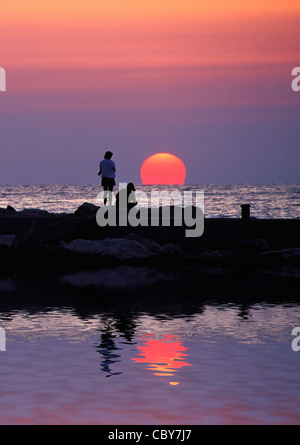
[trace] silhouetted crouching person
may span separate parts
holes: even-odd
[[[123,207],[127,207],[128,210],[137,205],[136,199],[135,196],[135,187],[133,183],[128,183],[126,188],[122,189],[117,193],[116,198],[116,207],[118,208]]]
[[[109,151],[107,151],[104,156],[104,159],[100,162],[98,175],[102,177],[101,185],[103,186],[104,194],[104,206],[107,202],[107,195],[108,197],[109,205],[113,204],[112,203],[112,194],[113,188],[115,184],[115,179],[116,167],[114,161],[111,160],[113,153]]]

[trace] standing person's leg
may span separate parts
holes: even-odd
[[[109,187],[108,195],[109,205],[112,205],[112,198],[113,184],[110,184]]]
[[[115,183],[114,179],[110,178],[103,178],[102,183],[102,184],[104,191],[104,204],[105,206],[108,200],[110,206],[111,204],[112,206],[112,193]]]
[[[108,190],[105,186],[104,189],[104,204],[105,206],[107,202],[107,198]]]
[[[113,190],[113,186],[114,187],[116,183],[115,184],[115,179],[113,178],[111,178],[109,184],[109,205],[112,205]]]
[[[103,192],[104,204],[105,206],[107,202],[107,198],[109,187],[107,183],[107,178],[102,178],[102,183],[104,194]]]

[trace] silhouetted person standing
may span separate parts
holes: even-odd
[[[115,184],[115,179],[116,167],[114,161],[111,160],[113,153],[109,151],[107,151],[104,156],[104,159],[100,161],[100,163],[98,175],[102,177],[101,185],[103,186],[104,194],[104,206],[107,202],[107,197],[108,195],[109,205],[113,204],[112,203],[112,194],[113,188]]]

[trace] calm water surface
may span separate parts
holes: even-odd
[[[291,347],[293,327],[300,325],[300,306],[296,304],[275,304],[255,303],[245,308],[233,303],[211,304],[207,303],[187,313],[181,312],[165,313],[161,311],[108,311],[96,308],[91,312],[72,307],[56,307],[37,309],[29,305],[7,310],[2,307],[0,326],[6,330],[6,351],[0,352],[0,424],[254,424],[300,424],[300,385],[299,380],[300,352],[294,352]]]
[[[136,185],[138,191],[143,191],[150,199],[151,191],[179,191],[183,197],[183,191],[189,191],[194,193],[194,198],[197,190],[204,191],[204,212],[206,217],[240,217],[240,204],[251,204],[251,216],[258,218],[300,218],[300,184],[271,184],[267,185],[227,184],[200,185],[168,186],[148,186]],[[82,203],[87,202],[102,206],[102,200],[97,197],[102,188],[98,185],[52,185],[10,186],[0,185],[0,207],[6,208],[7,205],[12,205],[17,211],[26,208],[37,208],[57,213],[68,212],[74,212]],[[148,200],[142,197],[138,201],[138,206],[149,206]],[[150,204],[155,207],[155,202]],[[118,186],[114,190],[117,192]]]

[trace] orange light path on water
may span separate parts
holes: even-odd
[[[186,362],[185,360],[188,355],[187,350],[188,348],[184,346],[182,340],[179,340],[177,336],[173,335],[166,335],[159,339],[154,339],[152,333],[142,337],[143,341],[143,346],[136,346],[139,351],[139,358],[131,358],[136,363],[145,363],[149,365],[145,369],[152,371],[153,375],[163,377],[174,377],[177,371],[181,368],[187,366],[192,366],[192,364]],[[169,381],[170,386],[175,386],[179,385],[180,381]]]

